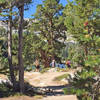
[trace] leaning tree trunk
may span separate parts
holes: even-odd
[[[23,22],[24,8],[24,4],[20,4],[22,5],[18,7],[19,11],[19,27],[18,31],[19,37],[19,42],[18,55],[18,59],[19,73],[19,83],[20,89],[20,93],[24,93],[24,68],[23,64],[22,51],[22,42],[23,34],[22,36],[23,30]]]
[[[8,27],[8,59],[9,67],[10,75],[11,83],[12,81],[14,92],[16,89],[16,79],[14,73],[14,69],[12,63],[12,16],[9,16]],[[9,10],[12,11],[12,8]]]

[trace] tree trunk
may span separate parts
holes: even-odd
[[[50,29],[51,41],[50,42],[52,43],[50,43],[52,47],[53,49],[54,47],[54,43],[53,38],[54,40],[53,31],[53,25],[52,16],[50,19]],[[54,60],[55,59],[54,54],[54,50],[52,53],[52,60]]]
[[[12,63],[12,16],[9,16],[8,29],[8,58],[9,68],[11,81],[12,82],[14,91],[16,90],[16,79],[14,73],[14,69]],[[12,8],[9,10],[12,11]]]
[[[18,59],[19,73],[19,83],[20,89],[20,93],[24,93],[24,68],[23,64],[22,51],[22,42],[23,34],[22,36],[23,30],[23,23],[24,19],[23,21],[24,11],[24,3],[18,8],[19,10],[19,27],[18,31],[19,37],[19,42],[18,55]]]
[[[50,60],[46,53],[46,52],[41,50],[40,53],[41,53],[41,57],[44,61],[43,62],[45,68],[50,66]]]

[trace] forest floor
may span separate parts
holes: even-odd
[[[39,97],[34,98],[36,97],[21,96],[17,97],[18,96],[5,98],[0,98],[0,100],[77,100],[77,99],[76,95],[64,95],[63,90],[63,88],[66,88],[64,87],[68,88],[69,86],[67,81],[63,81],[57,82],[59,81],[54,81],[55,77],[61,76],[61,75],[69,73],[67,74],[72,74],[76,71],[75,70],[71,70],[67,72],[61,72],[53,71],[53,69],[49,69],[52,70],[44,73],[36,72],[25,72],[25,80],[27,81],[32,85],[36,87],[48,88],[52,90],[54,92],[50,94],[46,94],[48,95],[41,97],[41,96]]]

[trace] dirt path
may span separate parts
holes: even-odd
[[[42,74],[38,72],[30,72],[32,73],[26,72],[25,74],[25,78],[28,82],[29,81],[30,84],[36,87],[45,87],[49,88],[53,90],[54,94],[50,93],[52,94],[47,94],[47,96],[42,99],[38,99],[41,100],[77,100],[76,96],[74,95],[64,95],[62,90],[65,86],[66,88],[65,83],[66,82],[57,82],[53,81],[54,78],[58,76],[62,75],[66,73],[73,73],[73,71],[69,71],[71,72],[49,72]]]
[[[68,86],[66,85],[65,85],[67,81],[65,82],[61,81],[63,82],[59,82],[53,81],[55,77],[60,76],[67,73],[74,73],[74,71],[64,72],[57,72],[52,70],[56,70],[55,69],[51,70],[53,69],[49,69],[52,71],[47,72],[43,74],[42,74],[38,72],[25,72],[25,74],[24,79],[30,83],[32,85],[36,87],[48,88],[52,90],[53,91],[52,93],[48,93],[45,98],[44,96],[42,99],[37,99],[36,97],[36,99],[33,97],[24,96],[20,97],[21,96],[14,97],[0,98],[0,100],[77,100],[76,96],[74,95],[64,95],[63,91],[61,90],[66,87]]]

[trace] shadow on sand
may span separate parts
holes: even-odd
[[[21,95],[32,96],[36,95],[40,94],[38,95],[49,96],[60,95],[64,95],[63,90],[61,89],[65,88],[69,88],[71,86],[69,85],[65,85],[53,86],[39,87],[35,87],[31,85],[27,82],[25,82],[25,90],[24,94]],[[0,98],[9,97],[10,96],[19,95],[20,96],[19,90],[19,86],[17,84],[17,89],[14,93],[12,86],[10,84],[6,83],[2,83],[1,85],[0,83]]]

